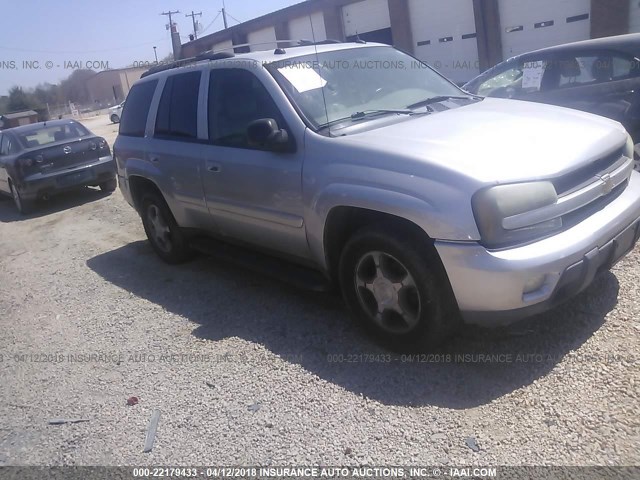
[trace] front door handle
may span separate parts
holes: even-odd
[[[149,157],[150,161],[155,163],[159,162],[159,157],[154,155],[152,155]]]
[[[209,163],[207,165],[207,170],[214,173],[219,173],[221,170],[221,165],[217,164]]]

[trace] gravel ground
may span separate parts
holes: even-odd
[[[640,251],[635,251],[573,301],[554,311],[500,330],[467,329],[427,361],[406,361],[375,346],[351,323],[337,296],[305,292],[203,257],[177,268],[163,264],[147,246],[139,219],[118,192],[108,195],[89,189],[53,199],[32,217],[19,218],[9,200],[0,203],[0,465],[141,465],[145,464],[346,465],[636,465],[640,463],[639,367]],[[153,452],[142,453],[148,421],[155,409],[162,411]],[[101,117],[84,122],[112,142],[117,128]],[[84,423],[49,425],[53,418],[90,420]],[[126,406],[133,395],[140,403]]]

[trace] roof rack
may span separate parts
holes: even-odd
[[[298,45],[294,45],[294,47],[301,46],[309,46],[320,45],[335,44],[344,43],[340,41],[333,39],[328,39],[320,41],[314,42],[310,40],[303,39],[298,41]]]
[[[232,51],[238,48],[275,44],[279,46],[274,51],[275,54],[283,54],[287,52],[278,45],[282,44],[290,44],[288,48],[307,46],[336,44],[345,43],[341,41],[333,39],[328,39],[315,42],[305,39],[298,40],[286,39],[276,39],[275,41],[259,43],[248,43],[233,45],[227,48],[215,52],[211,50],[186,59],[178,60],[170,63],[157,65],[152,67],[141,75],[141,78],[157,73],[168,70],[181,67],[193,63],[205,60],[213,61],[218,60],[232,58],[236,55]],[[367,43],[360,40],[355,43]]]
[[[157,73],[168,70],[185,66],[194,63],[205,60],[213,61],[231,58],[235,56],[233,53],[227,52],[220,52],[216,53],[210,52],[206,52],[196,56],[185,59],[178,60],[167,64],[160,64],[151,68],[142,74],[141,78]]]

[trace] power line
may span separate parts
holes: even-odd
[[[137,48],[140,47],[160,42],[165,38],[155,40],[134,45],[129,45],[125,46],[106,49],[90,50],[84,50],[80,51],[76,50],[64,51],[56,51],[32,49],[16,48],[12,47],[8,47],[0,45],[0,49],[5,50],[9,50],[14,51],[35,53],[54,54],[79,54],[102,53],[107,53],[113,51],[117,51]]]
[[[219,12],[213,20],[207,27],[202,30],[201,29],[201,34],[207,31],[215,22],[220,16],[222,12]]]
[[[237,19],[227,12],[226,14],[231,18],[237,22],[239,24],[243,23]]]

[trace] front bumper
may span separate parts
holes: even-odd
[[[476,243],[458,243],[438,241],[435,244],[446,270],[462,315],[466,323],[490,326],[506,324],[548,310],[570,298],[586,288],[599,272],[607,270],[632,249],[640,237],[640,174],[634,172],[625,191],[607,206],[573,227],[556,235],[528,245],[505,250],[491,251]]]
[[[36,199],[66,190],[83,186],[96,185],[110,180],[116,177],[116,167],[112,156],[108,155],[100,158],[88,164],[82,165],[59,171],[47,173],[39,173],[31,175],[23,179],[20,185],[20,192],[24,199]]]

